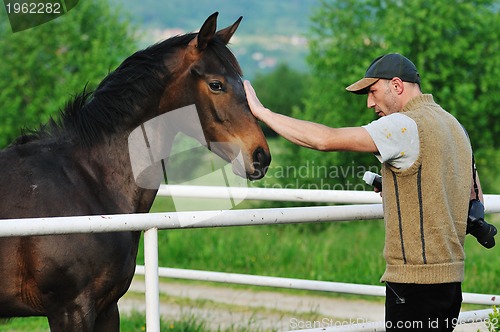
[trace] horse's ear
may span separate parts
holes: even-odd
[[[231,38],[236,31],[243,17],[241,15],[236,22],[232,25],[228,27],[217,32],[216,35],[224,41],[226,45],[228,44]]]
[[[209,16],[202,26],[196,37],[191,43],[195,43],[196,48],[199,50],[204,50],[207,46],[214,36],[216,32],[217,21],[218,11]]]

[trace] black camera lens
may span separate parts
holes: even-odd
[[[481,201],[476,199],[470,201],[469,208],[469,214],[467,222],[467,228],[466,233],[474,236],[480,244],[489,249],[495,246],[495,241],[494,237],[497,233],[496,227],[487,223],[484,219],[484,206]]]
[[[495,241],[494,237],[497,233],[497,230],[495,226],[489,224],[483,220],[474,221],[468,232],[475,237],[480,244],[489,249],[495,246]]]

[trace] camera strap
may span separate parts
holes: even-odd
[[[473,187],[476,195],[476,199],[479,200],[479,191],[476,178],[477,171],[474,158],[474,154],[472,152],[472,169],[473,175],[472,173],[473,179]]]
[[[472,151],[472,167],[473,185],[474,191],[476,195],[476,200],[479,200],[479,191],[477,183],[476,175],[477,173],[477,169],[475,163],[474,154]],[[463,125],[461,125],[470,143],[471,143],[470,138],[467,131]],[[471,145],[471,150],[472,148],[472,143]]]

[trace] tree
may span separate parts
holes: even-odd
[[[330,1],[322,0],[312,19],[309,62],[313,73],[304,113],[296,115],[301,118],[318,122],[335,127],[363,125],[374,119],[373,111],[366,109],[366,98],[345,92],[345,87],[362,77],[370,62],[379,55],[395,52],[403,54],[414,61],[421,75],[423,92],[432,93],[439,104],[456,116],[468,130],[475,152],[498,148],[500,144],[500,123],[496,120],[500,114],[500,94],[496,93],[500,71],[500,59],[497,53],[500,48],[500,8],[496,0],[459,1],[455,2],[419,0],[411,1],[389,0],[364,0],[358,1],[342,0]],[[294,147],[289,150],[289,161],[311,162],[327,167],[334,165],[343,172],[336,178],[324,179],[334,183],[346,184],[348,180],[358,181],[362,168],[378,164],[372,156],[353,153],[335,153],[325,154]],[[317,184],[319,179],[309,180]]]
[[[274,111],[282,114],[291,115],[295,108],[303,109],[304,105],[305,92],[310,78],[308,74],[299,72],[292,69],[286,64],[279,64],[271,73],[265,74],[258,74],[251,83],[258,92],[259,98],[265,106]],[[273,131],[266,126],[265,129],[266,135],[276,135]]]
[[[0,146],[4,146],[18,136],[22,127],[33,128],[47,121],[50,116],[57,117],[57,113],[72,96],[83,90],[88,83],[88,89],[95,88],[102,79],[136,48],[136,43],[123,12],[115,7],[111,8],[107,1],[82,1],[68,13],[50,22],[22,32],[12,33],[6,17],[2,17],[0,25],[0,52],[2,56],[2,65],[0,69],[0,104],[2,108],[0,115]]]

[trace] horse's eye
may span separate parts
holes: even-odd
[[[223,91],[223,84],[219,81],[213,81],[209,83],[209,85],[210,89],[215,92],[219,92]]]

